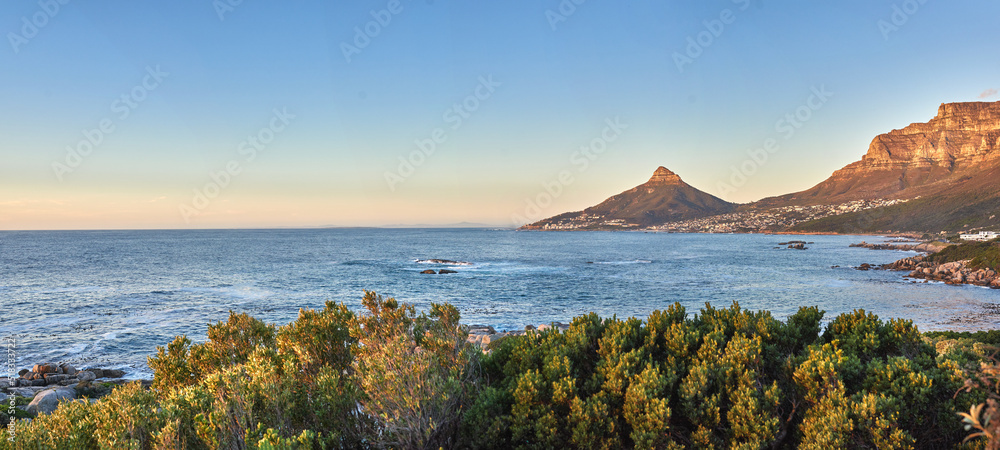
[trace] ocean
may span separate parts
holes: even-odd
[[[271,323],[284,324],[295,319],[300,308],[321,308],[327,300],[344,303],[358,312],[364,290],[372,290],[426,310],[431,303],[452,303],[460,309],[464,323],[489,325],[508,330],[555,321],[566,322],[593,311],[604,317],[640,317],[678,301],[695,314],[707,303],[724,308],[737,301],[743,309],[768,310],[783,319],[802,306],[817,306],[826,311],[826,319],[861,308],[887,318],[909,318],[923,330],[989,330],[1000,325],[1000,289],[905,282],[902,272],[854,270],[852,266],[887,263],[916,253],[848,248],[849,243],[879,240],[871,236],[806,236],[677,234],[630,232],[524,232],[485,229],[280,229],[276,230],[75,231],[0,232],[0,336],[15,336],[18,368],[41,362],[67,362],[80,367],[119,368],[135,379],[152,377],[145,358],[180,334],[203,343],[207,322],[225,320],[229,311],[245,312]],[[813,242],[806,251],[774,248],[789,239]],[[449,259],[470,264],[448,265],[419,262],[428,259]],[[430,268],[455,270],[456,274],[428,275],[419,273]]]

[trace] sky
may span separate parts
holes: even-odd
[[[996,1],[870,0],[819,2],[764,0],[647,1],[565,0],[520,1],[370,0],[348,2],[235,0],[124,1],[4,0],[0,35],[0,229],[248,228],[473,223],[510,226],[590,206],[647,180],[658,166],[668,167],[693,186],[724,199],[741,203],[809,188],[862,155],[876,135],[933,118],[941,102],[1000,101],[1000,32],[995,24],[1000,8]]]

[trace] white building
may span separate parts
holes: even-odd
[[[981,231],[975,234],[961,234],[960,237],[962,240],[969,241],[989,241],[1000,237],[1000,233],[992,231]]]

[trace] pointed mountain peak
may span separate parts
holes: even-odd
[[[679,184],[683,183],[679,176],[670,170],[662,166],[660,166],[646,184]]]

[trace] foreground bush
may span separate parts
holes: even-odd
[[[228,321],[209,325],[208,342],[196,345],[181,335],[148,361],[155,374],[152,391],[135,384],[121,387],[96,403],[65,403],[52,415],[18,423],[16,443],[2,442],[0,448],[190,448],[195,449],[296,448],[928,448],[983,447],[985,439],[962,443],[969,430],[993,437],[995,429],[979,407],[962,422],[957,414],[987,402],[989,383],[964,383],[983,361],[985,346],[966,335],[922,336],[909,321],[884,321],[862,311],[842,315],[822,327],[823,312],[805,307],[782,323],[768,313],[707,307],[692,317],[678,303],[643,320],[602,319],[593,314],[576,318],[565,333],[552,330],[503,339],[486,355],[467,344],[457,309],[449,305],[433,305],[430,312],[417,314],[413,307],[366,292],[361,316],[329,301],[323,311],[303,310],[293,323],[276,328],[245,315],[231,314]]]

